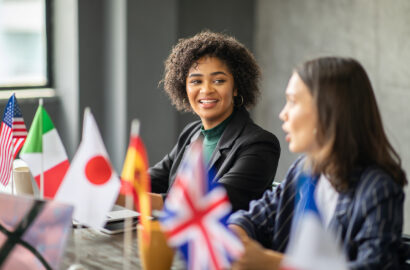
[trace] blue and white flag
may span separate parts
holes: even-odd
[[[280,270],[346,270],[348,269],[345,257],[338,245],[336,240],[332,232],[324,228],[321,216],[315,201],[314,194],[318,178],[314,178],[303,175],[299,179],[298,186],[299,190],[298,194],[302,194],[297,200],[297,205],[290,240]]]

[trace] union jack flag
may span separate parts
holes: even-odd
[[[5,109],[1,126],[0,135],[0,181],[5,187],[8,184],[10,177],[12,169],[12,165],[13,161],[26,140],[27,132],[23,117],[21,111],[14,93],[13,93],[8,102]]]
[[[235,234],[228,229],[226,225],[226,221],[231,211],[231,206],[224,187],[210,183],[210,176],[208,179],[203,158],[202,145],[201,141],[196,141],[191,145],[180,166],[174,183],[166,199],[163,212],[161,216],[161,226],[165,233],[169,245],[173,247],[179,247],[183,254],[187,262],[187,268],[196,270],[228,268],[233,260],[241,255],[244,249],[242,244]]]

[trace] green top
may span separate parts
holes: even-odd
[[[201,132],[204,138],[203,141],[203,148],[204,158],[207,165],[209,163],[213,153],[220,138],[226,127],[234,114],[233,112],[229,117],[219,124],[213,128],[206,130],[201,125]]]

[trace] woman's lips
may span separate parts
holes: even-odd
[[[215,106],[216,106],[216,105],[218,101],[217,99],[201,99],[200,98],[199,103],[202,108],[211,108]]]

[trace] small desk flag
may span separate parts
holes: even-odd
[[[305,175],[300,175],[299,182],[300,192],[301,196],[298,203],[295,214],[292,231],[286,253],[280,269],[283,270],[347,270],[346,260],[344,255],[338,245],[334,236],[331,231],[325,229],[321,220],[320,213],[315,202],[314,193],[317,181],[317,178],[313,178]]]
[[[84,115],[82,140],[78,149],[55,197],[55,200],[65,203],[74,205],[74,219],[81,223],[97,229],[101,228],[105,224],[107,214],[111,209],[118,195],[120,187],[120,181],[111,164],[96,123],[94,117],[87,108]]]
[[[222,269],[229,268],[232,260],[240,256],[243,252],[243,246],[241,242],[234,233],[229,230],[226,225],[226,220],[231,210],[231,205],[224,188],[214,183],[211,184],[205,168],[205,164],[203,159],[202,142],[196,141],[190,146],[178,170],[176,179],[165,201],[164,212],[161,218],[161,225],[167,237],[169,246],[179,247],[187,261],[188,269]]]
[[[26,140],[27,132],[23,117],[21,111],[14,93],[9,99],[4,112],[1,126],[0,135],[0,182],[3,186],[7,186],[9,182],[12,170],[13,161]]]
[[[59,187],[63,178],[68,170],[69,163],[65,149],[50,117],[42,105],[39,105],[35,115],[27,137],[27,140],[21,151],[20,156],[27,164],[40,190],[40,181],[41,173],[44,173],[44,197],[53,198]]]
[[[151,204],[150,198],[148,193],[150,192],[150,177],[148,173],[148,159],[145,147],[141,139],[138,135],[138,131],[137,122],[133,122],[131,132],[130,141],[125,160],[121,176],[123,185],[121,192],[125,194],[131,194],[133,197],[135,205],[135,209],[141,213],[140,218],[141,224],[144,228],[143,233],[144,242],[149,243],[150,237],[150,226]]]

